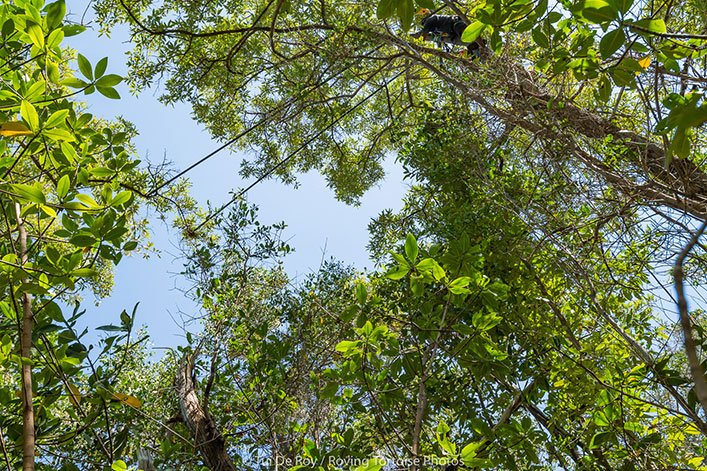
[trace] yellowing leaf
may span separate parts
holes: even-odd
[[[71,403],[78,407],[81,401],[81,395],[79,390],[76,386],[72,384],[68,384],[67,386],[69,390],[69,399]]]
[[[34,134],[23,122],[15,121],[10,121],[0,125],[0,136],[6,137],[25,136],[33,135]]]
[[[644,69],[646,69],[650,66],[651,62],[651,60],[650,56],[646,56],[645,58],[638,60],[638,64]]]
[[[142,406],[142,402],[137,398],[133,396],[122,393],[113,393],[113,397],[121,402],[134,408],[139,408]]]

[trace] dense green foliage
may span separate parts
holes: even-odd
[[[94,65],[78,54],[79,79],[73,76],[60,40],[82,28],[63,23],[64,2],[47,5],[35,0],[2,3],[0,162],[4,237],[2,244],[3,323],[0,443],[8,470],[35,460],[45,469],[124,469],[156,465],[158,469],[296,469],[376,471],[398,465],[401,469],[624,470],[707,469],[707,402],[702,351],[706,342],[703,311],[684,305],[683,276],[698,286],[704,276],[704,246],[698,242],[707,218],[707,174],[704,170],[707,66],[707,10],[700,0],[653,2],[623,0],[443,2],[383,0],[379,3],[269,0],[196,1],[98,0],[94,8],[105,29],[125,21],[133,29],[130,82],[138,91],[165,77],[164,102],[186,101],[215,137],[252,152],[243,175],[295,181],[297,173],[315,169],[325,175],[338,198],[353,203],[383,176],[383,158],[393,154],[413,184],[400,213],[386,212],[370,223],[371,255],[383,268],[365,274],[332,260],[301,282],[288,279],[281,262],[291,248],[279,238],[283,225],[261,225],[255,208],[235,197],[229,211],[201,219],[179,185],[171,189],[131,158],[129,123],[104,123],[84,113],[70,97],[82,91],[118,98],[106,59]],[[137,194],[179,211],[186,259],[184,274],[204,312],[203,331],[188,333],[186,343],[154,364],[132,330],[134,313],[107,327],[99,356],[91,355],[74,328],[82,313],[62,314],[84,287],[107,293],[110,268],[145,235],[137,214]],[[418,5],[469,19],[463,40],[486,39],[479,58],[465,57],[409,36]],[[661,287],[673,263],[681,323],[695,343],[682,348]]]

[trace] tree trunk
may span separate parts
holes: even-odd
[[[34,471],[35,467],[34,457],[35,453],[35,429],[33,403],[32,366],[28,362],[31,357],[33,322],[33,316],[31,306],[31,295],[25,291],[22,295],[22,304],[23,310],[20,337],[20,351],[22,359],[21,372],[23,408],[23,471]],[[19,238],[19,257],[24,268],[28,261],[27,244],[27,231],[21,213],[20,205],[16,204],[15,208],[18,226]]]
[[[194,362],[194,356],[185,358],[183,365],[179,369],[175,382],[181,413],[184,421],[195,443],[195,446],[207,467],[213,471],[235,471],[236,469],[226,451],[225,441],[207,410],[203,407],[197,395],[193,376]]]

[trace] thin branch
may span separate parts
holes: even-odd
[[[696,343],[693,334],[693,329],[688,307],[687,299],[685,294],[683,265],[686,258],[697,243],[707,227],[707,222],[702,224],[699,230],[693,234],[691,239],[678,256],[675,265],[673,272],[676,293],[681,325],[684,333],[684,343],[690,369],[691,375],[695,385],[695,393],[702,406],[703,411],[707,414],[707,381],[705,381],[705,374],[698,356]]]

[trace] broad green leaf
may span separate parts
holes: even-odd
[[[403,255],[391,252],[391,254],[395,261],[402,267],[409,267],[411,266],[407,259],[403,256]]]
[[[69,37],[74,36],[83,32],[86,30],[86,27],[82,25],[76,24],[69,24],[63,26],[63,30],[66,37]]]
[[[62,80],[61,84],[65,86],[67,86],[71,88],[76,88],[80,89],[88,86],[89,84],[86,82],[82,80],[75,77],[70,77],[63,80]]]
[[[80,234],[70,238],[69,242],[74,245],[78,247],[89,247],[94,245],[98,241],[94,237],[84,234]]]
[[[130,200],[132,196],[132,192],[127,190],[119,193],[111,200],[110,205],[113,206],[120,206],[126,203]]]
[[[602,23],[616,19],[617,15],[617,12],[613,5],[606,0],[586,0],[584,4],[584,9],[580,12],[586,19],[594,23]]]
[[[667,32],[666,23],[661,19],[643,19],[636,22],[629,24],[629,27],[640,33],[642,32],[646,32],[662,34]]]
[[[599,84],[596,90],[597,95],[600,100],[606,104],[611,96],[612,88],[611,83],[608,78],[604,75],[602,75],[599,81]]]
[[[120,95],[119,94],[114,88],[110,87],[108,87],[96,86],[96,90],[104,96],[111,99],[120,99]],[[87,94],[89,93],[88,88],[86,92]]]
[[[46,199],[41,188],[42,187],[38,185],[16,184],[11,184],[10,187],[12,192],[22,198],[31,202],[42,204],[46,204]]]
[[[56,218],[57,214],[55,210],[50,206],[44,205],[40,205],[39,208],[41,212],[48,216],[52,218]]]
[[[413,0],[397,0],[397,10],[401,25],[403,31],[408,31],[412,24],[414,17],[414,13],[415,13]]]
[[[67,195],[70,188],[70,179],[68,175],[64,175],[57,181],[57,194],[59,199],[63,199]]]
[[[470,290],[466,288],[469,284],[471,280],[471,278],[467,276],[463,276],[465,277],[460,277],[454,280],[450,283],[448,287],[449,291],[455,294],[467,294],[471,292]]]
[[[690,156],[691,148],[691,144],[689,135],[684,128],[678,128],[675,133],[671,141],[669,148],[669,153],[677,156],[684,159],[688,158]],[[668,164],[671,162],[665,162]]]
[[[64,18],[66,11],[65,0],[59,0],[48,4],[46,7],[47,14],[46,15],[46,21],[48,29],[52,30],[59,27]]]
[[[46,128],[50,128],[58,126],[64,123],[69,114],[69,109],[60,110],[55,112],[45,121],[44,126]]]
[[[466,462],[466,460],[476,457],[478,448],[482,447],[484,442],[471,442],[461,449],[461,456],[462,460]]]
[[[101,206],[96,202],[94,198],[89,195],[85,194],[78,194],[76,197],[77,199],[87,206],[93,208],[97,208]]]
[[[110,177],[116,174],[116,171],[107,167],[103,167],[101,166],[99,167],[95,167],[90,170],[90,174],[96,177],[101,178]]]
[[[31,101],[36,99],[40,97],[44,93],[46,89],[46,82],[43,80],[37,80],[29,87],[24,95],[24,99],[31,102]]]
[[[62,29],[56,29],[50,33],[47,39],[47,46],[50,48],[55,48],[59,47],[62,42],[64,38],[64,33]]]
[[[414,263],[417,258],[418,254],[418,247],[417,242],[414,236],[409,232],[406,237],[405,246],[405,252],[407,256],[408,260]]]
[[[391,17],[395,13],[396,7],[396,0],[380,0],[377,7],[376,14],[378,19],[385,19]]]
[[[57,141],[74,142],[76,139],[72,133],[65,129],[57,128],[51,129],[46,129],[42,131],[42,135],[54,140]]]
[[[438,281],[445,277],[445,271],[434,259],[430,258],[425,258],[418,263],[415,267],[419,272],[424,273],[430,273],[436,281]]]
[[[93,80],[93,76],[92,67],[90,63],[86,57],[79,53],[77,59],[78,64],[80,72],[87,78],[90,80]]]
[[[103,57],[105,58],[100,59],[96,65],[94,71],[94,76],[96,79],[105,78],[103,76],[106,70],[108,62],[108,57]],[[123,79],[119,77],[119,81],[113,84],[109,84],[105,86],[110,86],[115,85]]]
[[[365,304],[365,303],[367,299],[367,292],[366,287],[364,283],[357,283],[355,288],[356,294],[357,299],[360,304]]]
[[[128,471],[128,467],[126,463],[122,460],[116,460],[111,466],[111,470],[114,471]]]
[[[31,130],[37,132],[39,129],[39,119],[38,114],[34,106],[29,102],[23,99],[20,106],[20,114]]]
[[[628,12],[633,4],[634,0],[615,0],[616,8],[617,6],[618,11],[624,14]]]
[[[345,340],[341,341],[336,345],[335,350],[342,353],[346,354],[357,353],[361,344],[361,341],[349,341]]]
[[[37,23],[27,22],[27,33],[30,38],[32,42],[37,48],[42,49],[45,43],[43,30]]]
[[[546,34],[542,31],[542,27],[538,26],[532,30],[531,35],[535,43],[542,48],[546,49],[550,47],[550,42]]]
[[[607,59],[624,45],[626,41],[626,37],[623,29],[620,27],[604,35],[600,42],[600,51],[602,58]]]
[[[392,280],[399,280],[403,278],[410,272],[410,268],[408,267],[400,267],[392,270],[387,273],[386,272],[386,277]]]
[[[123,81],[123,79],[121,76],[114,74],[109,74],[99,78],[96,82],[96,87],[103,87],[108,88],[113,87],[117,85]]]
[[[97,272],[95,269],[91,268],[80,268],[78,269],[74,270],[70,273],[74,276],[81,277],[91,277],[96,276]]]
[[[481,34],[487,27],[487,25],[478,20],[476,20],[466,27],[462,35],[462,41],[467,43],[471,43],[478,39]]]

